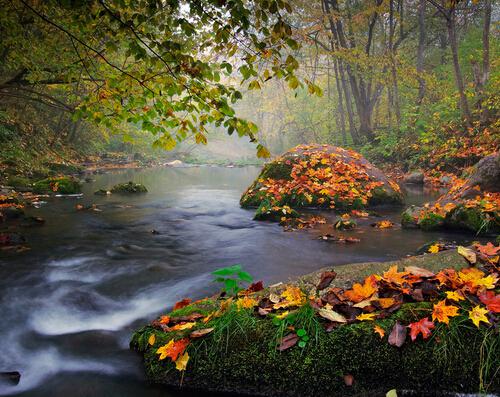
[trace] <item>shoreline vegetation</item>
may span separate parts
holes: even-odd
[[[254,283],[234,294],[226,292],[194,302],[187,299],[177,303],[173,310],[137,331],[132,337],[131,347],[143,355],[148,381],[175,388],[265,396],[359,395],[384,396],[391,390],[412,390],[417,393],[460,392],[499,392],[500,346],[498,335],[498,247],[477,245],[472,248],[462,248],[389,262],[345,265],[322,269],[294,280],[266,288],[260,283]],[[216,275],[227,274],[222,268]]]

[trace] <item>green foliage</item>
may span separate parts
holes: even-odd
[[[214,281],[223,284],[223,291],[227,294],[231,296],[235,295],[241,290],[244,283],[252,283],[253,279],[251,275],[247,272],[243,271],[241,265],[234,265],[224,268],[218,269],[212,272],[212,275],[215,276]]]

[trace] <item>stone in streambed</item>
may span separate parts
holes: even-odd
[[[144,193],[148,192],[147,188],[143,185],[139,183],[135,183],[131,181],[128,181],[130,182],[118,184],[112,187],[110,191],[113,193],[127,194],[134,193]]]
[[[18,385],[20,381],[21,376],[20,372],[16,371],[12,371],[10,372],[0,372],[0,380],[13,385]]]

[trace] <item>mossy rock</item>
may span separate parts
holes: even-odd
[[[486,214],[476,207],[472,208],[467,208],[466,206],[460,205],[448,214],[447,215],[444,221],[445,226],[451,228],[471,231],[479,235],[494,234],[500,233],[500,215],[498,212],[491,215]]]
[[[423,217],[419,219],[418,224],[418,225],[422,230],[426,231],[430,231],[439,229],[443,227],[445,223],[444,220],[446,219],[442,216],[431,212],[430,213],[426,213]]]
[[[440,391],[465,393],[483,391],[495,393],[500,391],[500,377],[496,376],[500,354],[500,339],[496,330],[485,327],[475,328],[463,315],[452,319],[449,326],[438,323],[429,340],[417,339],[414,343],[408,337],[401,348],[389,345],[387,338],[396,321],[405,324],[420,320],[423,311],[431,310],[432,303],[405,303],[401,309],[385,319],[376,320],[376,324],[386,331],[382,340],[373,330],[375,322],[364,322],[341,326],[328,333],[322,327],[317,316],[311,316],[297,326],[305,329],[310,338],[304,348],[295,346],[281,353],[275,349],[281,336],[278,326],[268,319],[263,319],[247,310],[230,310],[224,321],[224,327],[200,339],[193,340],[187,350],[190,359],[185,372],[178,372],[170,360],[159,361],[156,350],[172,339],[186,336],[190,330],[181,335],[163,332],[150,326],[138,330],[132,337],[131,347],[143,355],[147,378],[153,383],[195,390],[266,396],[384,396],[390,389],[413,390],[419,395],[430,395]],[[357,264],[335,267],[338,274],[332,285],[341,287],[369,274],[386,270],[390,265],[425,267],[435,271],[448,266],[459,267],[466,265],[465,259],[453,251],[406,259],[389,263],[377,263]],[[316,285],[323,270],[299,278],[296,282],[306,289]],[[207,309],[193,304],[184,315],[197,311],[206,316]],[[344,375],[351,375],[354,379],[353,386],[346,386]],[[148,342],[152,334],[156,336],[153,347]],[[307,305],[301,310],[313,310]]]
[[[387,177],[358,153],[338,147],[329,145],[302,145],[292,149],[273,161],[265,165],[257,178],[249,188],[245,191],[240,200],[240,205],[245,208],[257,207],[264,201],[271,201],[273,205],[281,206],[286,205],[296,209],[310,207],[334,208],[339,210],[360,209],[375,205],[386,204],[402,204],[403,198],[399,186]],[[308,170],[324,172],[326,176],[320,179],[303,172],[299,178],[300,167],[306,161]],[[270,180],[278,186],[290,185],[290,189],[278,194],[268,193]],[[319,187],[317,190],[303,189],[303,184]],[[356,184],[356,189],[352,184],[353,179]],[[347,194],[350,189],[353,195]]]
[[[49,162],[44,164],[49,170],[50,174],[76,174],[80,173],[84,171],[84,167],[79,165],[74,164],[60,163],[53,162]]]
[[[15,188],[16,189],[30,189],[32,188],[32,184],[31,180],[25,177],[12,175],[14,176],[10,176],[5,180],[6,184]]]
[[[105,190],[107,189],[100,189],[96,191],[95,190],[94,195],[102,196],[106,196],[110,194],[112,192]]]
[[[146,193],[148,192],[147,188],[143,185],[139,183],[135,183],[131,181],[130,181],[126,183],[117,184],[110,189],[111,193],[125,194]]]
[[[77,194],[81,192],[82,185],[78,180],[72,177],[52,177],[41,180],[33,184],[33,192],[42,194],[45,193],[68,194]]]

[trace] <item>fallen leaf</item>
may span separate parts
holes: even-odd
[[[344,378],[344,382],[346,386],[352,386],[354,382],[354,377],[352,375],[348,374],[347,374],[342,378]]]
[[[446,301],[442,300],[433,306],[432,320],[437,320],[446,324],[449,324],[449,318],[452,317],[458,316],[458,312],[459,308],[455,306],[451,305],[446,305]]]
[[[179,355],[182,354],[190,342],[189,338],[185,338],[175,341],[173,339],[169,341],[166,345],[162,346],[158,349],[156,353],[160,355],[159,360],[162,360],[168,357],[173,361],[176,361]]]
[[[176,369],[180,371],[184,371],[186,369],[188,361],[189,361],[189,354],[186,352],[175,361]]]
[[[148,344],[152,346],[155,344],[156,338],[154,333],[150,335],[148,339]]]
[[[386,393],[386,397],[398,397],[397,392],[397,390],[396,389],[392,389]]]
[[[326,271],[321,274],[321,278],[320,281],[317,286],[317,290],[322,290],[328,287],[333,280],[334,280],[337,275],[338,274],[334,271]]]
[[[214,330],[213,326],[212,328],[207,328],[195,330],[196,331],[191,332],[190,337],[193,338],[199,338],[204,336],[210,333]]]
[[[364,284],[355,283],[350,290],[345,291],[344,294],[348,299],[355,303],[357,303],[370,297],[377,291],[376,280],[374,276],[370,276],[365,279]]]
[[[289,285],[281,295],[280,302],[276,303],[274,306],[275,309],[291,307],[292,306],[301,306],[305,301],[305,295],[298,287]]]
[[[382,220],[371,225],[374,227],[379,229],[383,229],[392,228],[394,225],[394,223],[388,220]]]
[[[493,291],[486,291],[480,295],[479,296],[480,301],[484,304],[485,304],[489,311],[493,312],[494,313],[500,313],[500,294],[495,294],[495,292]]]
[[[170,317],[168,316],[161,316],[159,322],[161,324],[163,324],[168,325],[170,321]]]
[[[415,341],[418,335],[422,334],[423,339],[427,339],[431,334],[431,330],[436,327],[432,321],[430,321],[427,317],[420,320],[420,321],[409,324],[410,332],[410,336],[413,342],[414,341]]]
[[[342,315],[332,310],[330,305],[326,305],[325,308],[322,308],[318,310],[318,312],[320,316],[333,322],[343,323],[347,323],[347,319]]]
[[[401,347],[404,344],[407,332],[407,328],[402,325],[397,321],[396,322],[389,336],[388,341],[389,344],[397,347]]]
[[[474,307],[470,312],[469,310],[469,317],[475,325],[479,328],[480,324],[480,322],[483,322],[487,324],[490,324],[488,318],[487,319],[486,315],[488,312],[488,310],[483,308],[478,305]]]
[[[469,263],[474,264],[475,264],[477,260],[476,253],[472,250],[468,248],[462,246],[458,246],[457,248],[457,252],[465,258]]]
[[[440,250],[440,244],[436,244],[438,243],[431,245],[428,250],[429,253],[434,253],[434,254],[439,252]]]
[[[458,302],[465,299],[463,295],[460,291],[454,290],[456,291],[446,291],[446,297],[449,301],[450,300]]]
[[[299,338],[295,333],[291,333],[284,337],[282,339],[278,348],[279,351],[283,351],[288,349],[292,347],[298,343]]]
[[[186,323],[180,323],[168,328],[169,331],[178,331],[185,330],[193,328],[196,324],[196,322],[188,322]]]
[[[385,334],[385,330],[378,325],[375,325],[373,329],[375,333],[376,333],[380,336],[381,340],[383,338]]]
[[[500,246],[497,247],[490,242],[489,242],[485,245],[477,244],[474,246],[478,252],[479,252],[484,255],[488,256],[492,256],[496,255],[500,253]]]
[[[372,321],[375,319],[376,315],[377,314],[371,313],[363,313],[363,314],[356,316],[356,319],[360,321]]]
[[[257,300],[247,296],[243,297],[236,300],[236,305],[238,309],[250,309],[258,305],[258,304]]]
[[[432,272],[426,269],[421,268],[416,266],[407,266],[406,268],[405,266],[405,271],[413,275],[421,277],[429,278],[434,276],[436,275]]]
[[[180,301],[176,302],[173,308],[173,311],[181,309],[187,306],[191,303],[191,299],[187,298],[185,298]]]

